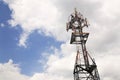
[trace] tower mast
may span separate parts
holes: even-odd
[[[72,31],[71,37],[70,44],[76,44],[77,48],[77,53],[75,63],[73,72],[74,78],[74,80],[100,80],[99,74],[97,68],[97,66],[94,59],[90,56],[86,48],[86,44],[89,34],[89,33],[83,31],[84,26],[85,27],[88,27],[89,25],[86,17],[85,19],[82,14],[80,12],[78,13],[76,9],[75,9],[74,13],[70,15],[70,19],[67,24],[66,27],[67,32],[70,28]]]

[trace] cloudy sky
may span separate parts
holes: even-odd
[[[71,32],[66,32],[66,23],[70,14],[73,13],[75,7],[87,18],[90,24],[89,28],[86,28],[86,32],[90,32],[90,35],[87,42],[87,48],[92,57],[94,57],[98,66],[99,73],[101,78],[101,80],[120,80],[120,44],[120,9],[120,1],[118,0],[0,0],[0,80],[73,80],[73,76],[72,72],[73,70],[76,52],[75,46],[74,45],[70,45],[69,43]]]

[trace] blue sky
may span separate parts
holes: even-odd
[[[42,71],[43,67],[42,69],[43,66],[39,66],[42,65],[37,61],[40,59],[44,59],[46,58],[42,56],[42,53],[49,52],[49,53],[53,53],[53,51],[49,48],[53,46],[53,47],[60,48],[60,46],[62,42],[59,42],[54,39],[54,38],[47,36],[46,36],[43,34],[38,34],[37,30],[32,33],[27,41],[27,44],[30,46],[26,48],[18,46],[19,37],[22,31],[20,27],[18,26],[15,28],[14,28],[10,26],[12,25],[8,24],[8,20],[11,19],[11,12],[8,6],[2,2],[0,0],[0,23],[5,25],[3,26],[5,27],[0,27],[0,63],[4,63],[9,61],[9,59],[11,59],[15,62],[13,63],[18,63],[20,64],[21,72],[24,74],[28,75],[32,75],[34,73],[32,72],[37,72]]]

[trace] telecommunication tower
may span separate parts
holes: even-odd
[[[74,13],[70,15],[70,18],[66,26],[66,28],[67,32],[70,28],[72,31],[70,44],[76,44],[77,51],[75,63],[73,72],[74,78],[74,80],[100,80],[99,74],[97,68],[97,66],[94,59],[91,57],[86,48],[86,44],[89,34],[89,33],[83,31],[84,26],[85,27],[88,27],[89,25],[86,17],[85,19],[82,14],[75,9],[75,12]]]

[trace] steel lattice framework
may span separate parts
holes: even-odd
[[[90,56],[86,48],[86,42],[88,38],[89,34],[90,33],[84,32],[83,33],[83,28],[86,27],[90,26],[89,25],[87,19],[83,17],[83,16],[79,11],[79,14],[75,8],[75,12],[74,13],[70,15],[70,18],[67,24],[67,26],[66,30],[68,31],[70,28],[72,31],[70,44],[76,44],[77,48],[77,53],[75,62],[73,74],[74,74],[74,80],[100,80],[99,74],[97,68],[97,66],[94,59]]]

